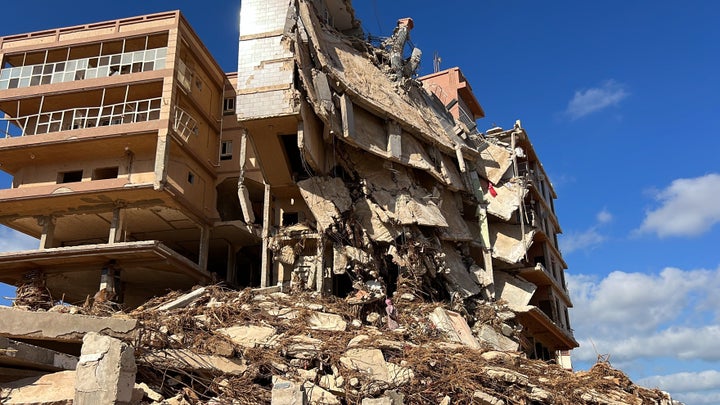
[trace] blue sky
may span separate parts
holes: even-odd
[[[576,369],[587,369],[600,354],[609,355],[611,363],[627,372],[636,383],[663,388],[690,405],[720,403],[720,293],[720,203],[720,91],[720,3],[708,1],[681,3],[674,1],[632,2],[623,1],[585,2],[457,1],[437,2],[360,0],[354,5],[366,31],[379,36],[389,36],[398,18],[411,16],[416,24],[410,38],[424,53],[420,74],[432,72],[432,56],[436,51],[442,59],[441,68],[460,66],[488,115],[478,123],[481,130],[497,125],[508,128],[519,118],[529,134],[559,195],[556,207],[564,233],[560,239],[569,268],[567,274],[575,307],[571,311],[573,327],[582,347],[573,353]],[[114,2],[96,3],[82,0],[69,7],[62,2],[11,3],[4,5],[0,36],[180,8],[226,72],[236,70],[238,1],[195,2],[191,1]],[[0,251],[35,247],[35,243],[0,228]],[[0,174],[0,187],[9,187],[9,177]],[[12,290],[0,287],[0,295],[12,295]]]

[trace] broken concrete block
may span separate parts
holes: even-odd
[[[145,383],[135,384],[135,389],[143,392],[143,396],[146,397],[155,402],[161,402],[164,398],[163,396],[152,389]]]
[[[381,350],[375,349],[351,348],[346,351],[344,355],[340,358],[340,362],[344,367],[369,375],[373,380],[386,381],[390,379],[386,362]]]
[[[0,365],[10,365],[23,368],[52,371],[69,370],[75,370],[78,361],[77,357],[41,347],[0,337]]]
[[[319,339],[313,338],[303,335],[297,335],[289,338],[289,341],[286,345],[286,352],[288,356],[298,359],[313,359],[318,353],[322,346],[322,341]]]
[[[106,335],[123,339],[133,339],[138,320],[113,317],[97,317],[74,314],[25,311],[0,306],[0,336],[16,339],[35,339],[77,343],[81,342],[85,334],[89,332],[100,332]]]
[[[244,326],[235,326],[227,328],[221,328],[216,330],[217,332],[226,336],[236,344],[248,348],[259,346],[274,346],[277,340],[276,335],[276,330],[274,327],[250,325]]]
[[[338,331],[345,331],[347,327],[347,323],[340,315],[321,312],[314,312],[308,317],[307,322],[310,328],[315,330]]]
[[[473,394],[473,398],[476,399],[478,404],[483,405],[505,405],[505,401],[486,393],[482,391],[475,391]]]
[[[498,184],[511,165],[512,163],[511,152],[500,146],[487,142],[482,142],[478,147],[480,154],[480,158],[476,166],[478,174],[487,179],[494,184]]]
[[[484,369],[485,374],[494,379],[503,381],[511,384],[528,385],[529,381],[527,376],[518,372],[507,369],[496,367],[486,366]]]
[[[30,377],[8,383],[2,384],[0,391],[0,398],[3,405],[25,405],[29,404],[46,405],[72,405],[75,397],[76,372],[73,370],[69,370],[35,377]]]
[[[230,359],[219,356],[198,354],[186,349],[168,349],[164,350],[160,350],[145,354],[138,359],[139,362],[152,365],[158,367],[169,367],[187,370],[197,372],[205,372],[213,374],[224,374],[239,375],[245,372],[247,367],[244,361],[240,359]]]
[[[344,395],[346,391],[342,388],[345,381],[341,375],[337,375],[327,374],[329,375],[324,375],[319,379],[318,385],[334,394],[339,395]]]
[[[516,366],[520,365],[520,360],[518,356],[507,352],[493,350],[481,354],[482,358],[489,362],[497,362],[509,364]]]
[[[271,405],[304,405],[308,404],[306,394],[301,384],[288,380],[286,380],[278,376],[272,376],[272,382],[273,386],[272,388]]]
[[[319,386],[311,382],[307,381],[302,385],[308,398],[308,404],[313,405],[338,405],[341,403],[336,396]]]
[[[515,181],[511,180],[506,182],[501,185],[497,185],[493,188],[495,195],[493,196],[489,190],[485,192],[485,201],[488,203],[487,208],[487,212],[492,215],[505,221],[509,221],[515,212],[520,206],[529,191],[524,187],[520,181]]]
[[[498,270],[494,275],[495,283],[495,295],[497,299],[501,299],[507,302],[509,308],[514,310],[514,308],[520,308],[528,305],[537,287],[536,285],[520,278]]]
[[[519,350],[519,343],[497,332],[489,325],[482,325],[477,329],[477,338],[481,341],[487,343],[496,350],[510,352]]]
[[[412,369],[395,364],[391,362],[386,362],[385,364],[388,371],[388,383],[394,387],[398,387],[406,384],[410,382],[415,377],[414,373]]]
[[[201,287],[182,296],[157,308],[158,311],[164,311],[178,308],[182,308],[190,304],[199,298],[205,293],[206,289],[205,287]]]
[[[457,294],[461,298],[467,298],[481,293],[482,290],[475,280],[476,279],[468,270],[465,265],[459,252],[448,242],[443,242],[443,249],[446,272],[443,273],[448,291],[453,294]]]
[[[318,225],[318,231],[323,231],[335,222],[336,219],[340,219],[340,214],[348,210],[353,203],[348,190],[340,178],[332,177],[325,178],[316,176],[308,179],[297,182],[300,193],[316,220]]]
[[[84,335],[80,359],[76,370],[75,405],[113,404],[119,402],[129,402],[132,397],[136,370],[135,357],[133,348],[117,339],[91,332]]]
[[[529,226],[525,226],[525,233],[523,236],[521,227],[518,225],[504,224],[494,224],[490,231],[490,241],[492,248],[492,257],[503,261],[510,264],[518,263],[525,255],[532,244],[536,231]]]
[[[481,347],[477,339],[473,336],[472,332],[464,318],[457,312],[446,310],[438,306],[429,316],[435,327],[445,333],[451,341],[461,343],[473,349],[478,349]]]

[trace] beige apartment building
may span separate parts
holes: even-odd
[[[557,197],[520,122],[508,130],[478,131],[476,121],[485,115],[461,70],[455,67],[416,79],[421,50],[402,53],[414,22],[401,18],[392,37],[376,47],[367,42],[348,2],[336,0],[245,0],[241,7],[238,72],[224,74],[180,12],[170,12],[0,38],[0,110],[5,114],[0,142],[0,169],[13,176],[12,188],[0,191],[0,223],[39,239],[38,250],[0,254],[0,281],[18,286],[31,279],[41,281],[58,301],[81,302],[102,292],[130,308],[163,291],[222,281],[237,287],[278,287],[284,290],[308,289],[345,298],[361,291],[376,296],[396,297],[415,292],[459,305],[474,300],[508,302],[521,325],[522,349],[532,357],[566,362],[566,351],[576,347],[567,311],[571,304],[564,280],[565,263],[558,249],[556,234],[561,232],[552,201]]]

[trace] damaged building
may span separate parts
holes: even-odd
[[[361,307],[408,295],[427,301],[444,301],[460,313],[486,302],[504,302],[515,314],[518,349],[534,359],[553,360],[570,369],[569,351],[576,347],[568,314],[570,301],[556,235],[562,231],[554,210],[555,192],[520,121],[508,129],[492,128],[480,133],[476,123],[485,113],[459,67],[417,77],[422,51],[407,44],[415,23],[409,18],[401,18],[391,37],[375,44],[367,40],[347,0],[245,0],[241,7],[238,71],[225,74],[179,11],[0,37],[0,109],[3,113],[0,143],[0,169],[12,176],[12,188],[0,190],[0,224],[39,239],[37,250],[0,253],[0,281],[17,286],[19,292],[38,291],[62,302],[108,301],[131,309],[164,292],[221,282],[234,287],[276,287],[284,292],[309,290],[348,299]]]

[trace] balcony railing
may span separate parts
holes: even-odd
[[[0,90],[18,88],[96,78],[106,77],[110,76],[163,69],[165,64],[167,48],[152,49],[129,52],[49,63],[23,66],[11,67],[0,70]]]
[[[96,107],[84,107],[40,113],[14,118],[5,117],[0,122],[5,121],[5,137],[33,135],[86,128],[149,121],[159,119],[162,102],[160,97],[142,100],[133,101]]]

